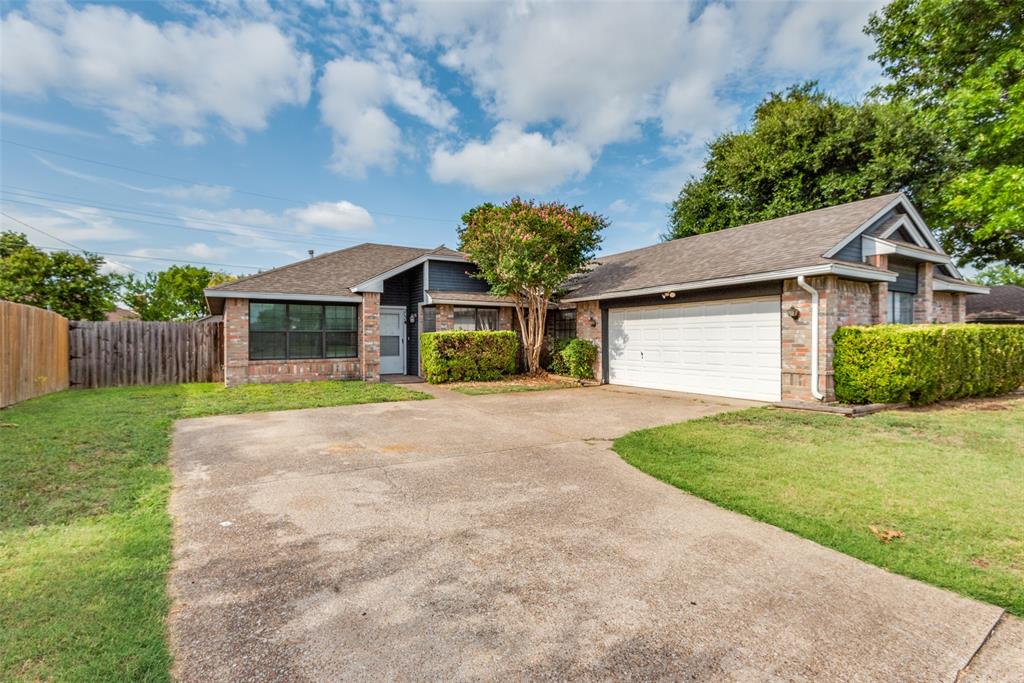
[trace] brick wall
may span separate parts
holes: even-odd
[[[937,292],[933,294],[932,305],[932,321],[940,323],[963,322],[965,318],[966,296],[961,293]]]
[[[450,304],[439,304],[435,306],[436,314],[436,331],[454,330],[454,306]]]
[[[934,297],[933,287],[934,265],[926,262],[917,264],[917,292],[914,296],[913,307],[913,323],[927,323],[932,322],[933,318],[932,310]]]
[[[362,378],[366,381],[379,381],[380,375],[380,338],[379,331],[380,293],[367,292],[362,295],[363,299],[360,318],[360,344],[359,355],[361,362],[361,370]]]
[[[594,368],[594,378],[603,382],[602,351],[602,312],[598,301],[578,302],[576,312],[577,338],[588,340],[592,342],[597,346],[598,352]],[[597,323],[592,326],[591,321]]]
[[[515,315],[515,310],[511,307],[503,307],[498,309],[498,330],[503,331],[513,331],[513,318]]]
[[[224,308],[225,384],[230,387],[249,383],[277,383],[320,380],[359,379],[364,377],[363,361],[365,341],[362,319],[360,323],[358,357],[349,359],[267,360],[249,360],[249,324],[248,299],[226,299]],[[379,348],[376,362],[379,370]]]

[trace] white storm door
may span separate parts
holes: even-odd
[[[405,374],[405,344],[404,325],[405,309],[381,307],[380,320],[380,352],[381,374]]]

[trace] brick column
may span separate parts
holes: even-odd
[[[913,323],[927,323],[932,322],[933,286],[934,264],[926,262],[917,265],[917,292],[914,297],[913,306]]]
[[[436,312],[436,331],[454,330],[454,306],[450,304],[439,304],[435,306]]]
[[[510,307],[503,307],[498,309],[498,325],[497,329],[500,331],[513,331],[513,319],[515,315],[514,309]]]
[[[872,283],[870,286],[871,324],[883,324],[888,322],[888,283],[884,282]],[[883,254],[869,256],[867,260],[867,264],[883,269],[888,269],[888,255]]]
[[[380,293],[367,292],[362,295],[363,299],[360,309],[360,345],[361,373],[364,381],[380,381],[380,344],[379,319]]]
[[[249,341],[249,319],[248,300],[244,299],[229,298],[225,300],[223,315],[224,333],[224,380],[227,387],[235,386],[247,383],[248,379],[249,353],[248,349]]]
[[[594,378],[603,383],[603,359],[602,344],[603,340],[602,325],[602,313],[599,302],[595,300],[577,303],[576,316],[577,338],[588,340],[596,345],[598,352],[594,367]]]
[[[962,293],[953,293],[952,298],[952,322],[965,322],[966,318],[966,295]]]

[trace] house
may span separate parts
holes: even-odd
[[[967,322],[997,324],[1024,324],[1024,287],[1013,285],[1000,285],[990,287],[990,294],[971,297],[967,301],[966,318]]]
[[[140,316],[135,311],[121,307],[117,307],[113,310],[105,313],[105,320],[108,322],[119,322],[124,321],[139,320]]]
[[[988,293],[988,289],[965,281],[905,195],[893,194],[687,238],[600,258],[588,272],[571,280],[554,316],[561,332],[592,340],[600,349],[595,378],[614,384],[762,400],[832,399],[832,335],[840,325],[964,321],[966,295]],[[379,379],[381,374],[417,374],[419,333],[449,329],[513,329],[512,301],[492,296],[464,254],[442,247],[433,250],[364,243],[205,290],[212,313],[223,313],[225,324],[225,374],[227,384],[337,378]]]

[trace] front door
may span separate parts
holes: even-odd
[[[380,315],[380,350],[381,374],[405,374],[405,338],[403,333],[405,312],[405,308],[388,308],[382,307]]]

